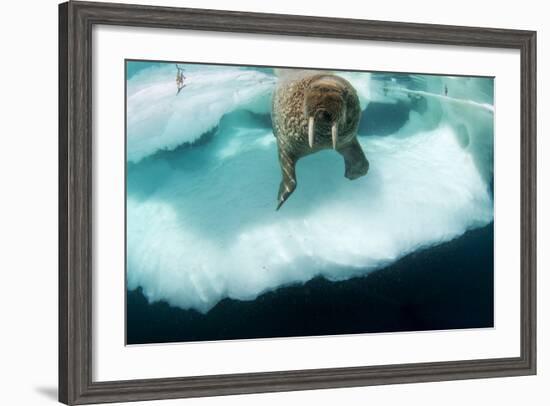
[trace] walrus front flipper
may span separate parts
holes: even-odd
[[[281,209],[280,208],[293,192],[296,188],[297,183],[296,178],[295,169],[296,163],[296,159],[282,148],[279,143],[279,161],[282,173],[282,180],[280,184],[278,195],[278,201],[277,210]]]
[[[352,141],[336,150],[343,156],[345,162],[345,177],[352,180],[367,174],[369,167],[369,163],[356,137],[354,137]]]

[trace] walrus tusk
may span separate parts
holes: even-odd
[[[314,117],[312,116],[309,117],[308,128],[308,140],[310,148],[313,148],[314,136]]]
[[[336,149],[337,142],[338,136],[338,130],[337,123],[333,123],[331,130],[332,136],[332,140],[333,148]]]

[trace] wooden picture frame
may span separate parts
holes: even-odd
[[[192,397],[419,382],[536,374],[536,32],[528,31],[420,24],[223,11],[80,2],[71,2],[59,5],[59,401],[68,404],[80,404]],[[521,355],[516,358],[508,358],[306,370],[122,381],[94,382],[91,373],[93,353],[92,340],[92,129],[92,28],[95,24],[265,34],[447,45],[518,49],[521,56],[521,342]]]

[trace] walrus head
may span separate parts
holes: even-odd
[[[339,142],[339,135],[346,125],[347,115],[347,106],[350,88],[352,89],[348,82],[341,78],[333,75],[323,75],[313,80],[305,90],[304,95],[304,113],[308,123],[308,141],[310,148],[319,143],[326,144],[331,139],[333,148],[336,149]],[[315,132],[321,139],[315,140]]]

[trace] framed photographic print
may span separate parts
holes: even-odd
[[[535,199],[536,33],[525,31],[68,1],[59,7],[60,306],[59,399],[66,405],[520,375],[536,373]]]

